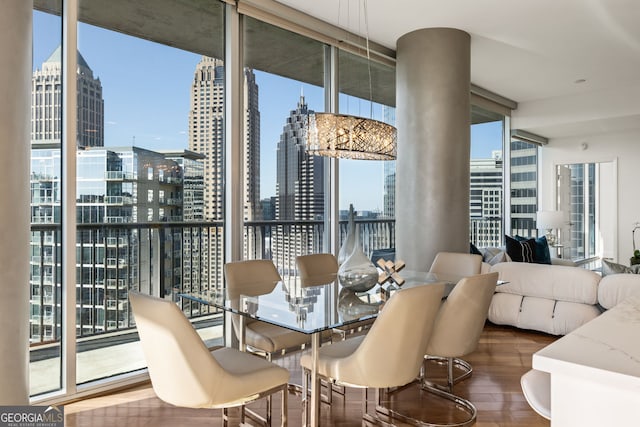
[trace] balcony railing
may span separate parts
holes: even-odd
[[[78,224],[77,231],[76,287],[83,298],[78,298],[78,313],[90,311],[92,316],[78,316],[78,338],[119,331],[130,332],[134,324],[128,305],[128,291],[132,289],[153,295],[173,299],[179,292],[203,290],[223,285],[223,222],[163,222],[140,224],[126,223]],[[283,275],[295,274],[295,256],[325,251],[324,221],[259,221],[245,223],[245,259],[273,259]],[[63,266],[59,255],[61,251],[60,225],[32,224],[32,247],[40,246],[30,263],[37,268],[31,278],[34,305],[31,323],[40,323],[36,331],[42,331],[45,324],[44,313],[48,309],[47,324],[53,326],[53,340],[58,341],[61,328],[61,273]],[[394,219],[375,220],[356,220],[365,251],[394,246],[395,236]],[[212,315],[211,308],[186,301],[182,307],[189,318]],[[340,221],[340,240],[344,240],[347,230],[347,221]],[[32,345],[41,344],[43,335],[33,332]],[[116,319],[104,319],[104,307],[115,313]],[[46,284],[49,289],[44,297]],[[85,319],[91,319],[88,325]]]

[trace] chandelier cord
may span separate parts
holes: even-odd
[[[372,89],[371,61],[370,58],[369,35],[368,11],[367,4],[367,0],[363,0],[364,13],[365,17],[365,39],[366,45],[367,65],[368,69],[369,89],[370,111],[370,118],[374,119],[373,118],[373,112]]]

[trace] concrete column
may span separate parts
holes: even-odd
[[[401,37],[397,44],[396,95],[398,136],[398,152],[396,168],[396,244],[398,257],[406,262],[410,270],[428,271],[437,251],[468,252],[469,248],[470,78],[470,36],[463,31],[447,28],[432,28],[413,31]]]
[[[30,205],[29,179],[30,165],[30,101],[32,66],[32,0],[4,0],[0,17],[0,55],[2,59],[0,66],[0,151],[0,168],[4,176],[0,183],[0,377],[0,405],[24,405],[29,403],[28,367],[29,347],[29,259]]]

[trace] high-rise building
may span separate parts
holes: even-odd
[[[304,126],[307,115],[314,112],[308,109],[304,96],[301,96],[296,109],[291,111],[284,126],[277,146],[276,205],[276,220],[315,220],[324,218],[324,157],[309,155],[306,151],[306,145],[304,137]]]
[[[305,98],[301,95],[296,109],[291,111],[284,126],[277,147],[276,196],[275,219],[282,221],[303,221],[322,220],[324,216],[324,158],[320,156],[315,156],[307,154],[304,136],[304,126],[307,115],[314,112],[309,110]],[[276,236],[272,236],[274,243],[273,259],[279,267],[283,269],[284,274],[295,270],[295,255],[313,253],[314,246],[321,237],[312,224],[287,226],[286,228],[279,226]]]
[[[224,146],[225,142],[224,123],[225,74],[223,60],[202,56],[195,71],[190,94],[191,106],[189,117],[189,150],[204,156],[204,221],[222,221],[224,212]],[[244,74],[245,113],[244,117],[243,158],[245,159],[243,183],[243,201],[245,221],[261,219],[260,187],[260,115],[258,107],[258,88],[253,71],[245,67]],[[221,226],[212,228],[203,238],[210,249],[208,253],[209,258],[203,264],[203,273],[211,283],[222,283],[223,236]],[[246,231],[244,250],[246,259],[258,250],[253,246],[258,239],[253,238],[253,229]]]
[[[181,260],[183,236],[181,230],[168,229],[160,232],[142,224],[153,223],[182,216],[182,169],[179,164],[159,153],[135,147],[101,148],[85,148],[77,151],[76,211],[78,227],[77,234],[77,332],[79,336],[104,332],[130,326],[127,291],[135,288],[146,293],[165,296],[182,287],[183,276],[174,268]],[[31,298],[31,339],[35,341],[54,339],[60,336],[61,276],[57,267],[61,255],[60,216],[61,181],[59,177],[60,149],[55,147],[32,149],[31,172],[31,221],[32,225]]]
[[[204,215],[206,221],[222,221],[224,205],[224,99],[225,93],[224,64],[222,60],[203,56],[196,68],[191,90],[191,107],[189,115],[189,150],[204,155]],[[245,134],[243,140],[243,153],[245,161],[244,198],[244,216],[247,221],[261,219],[260,186],[260,115],[258,107],[258,88],[253,71],[247,68],[244,72],[245,116]]]
[[[479,247],[501,246],[503,233],[502,226],[503,184],[503,164],[501,151],[494,151],[490,159],[472,159],[470,163],[470,240]]]
[[[536,230],[537,192],[537,172],[538,164],[537,160],[538,146],[532,143],[518,140],[512,140],[510,144],[511,160],[510,170],[511,182],[511,230],[510,235],[533,236]]]
[[[59,46],[42,65],[42,69],[33,71],[32,80],[31,125],[31,141],[38,143],[56,143],[60,141],[62,128],[62,101],[61,94],[62,80],[61,49]],[[83,147],[104,146],[104,104],[100,79],[93,76],[93,72],[81,54],[78,51],[77,60],[77,91],[78,95],[77,116],[77,147]]]

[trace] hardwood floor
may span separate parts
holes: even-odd
[[[521,391],[520,376],[531,368],[531,354],[554,341],[557,337],[488,324],[484,331],[477,351],[465,358],[475,368],[472,377],[456,385],[455,392],[473,402],[478,410],[476,427],[511,426],[549,426],[549,422],[538,415],[528,406]],[[96,397],[65,405],[65,427],[89,426],[93,427],[110,426],[182,426],[222,426],[221,411],[177,408],[162,402],[154,394],[150,385],[146,384],[135,388],[100,397]],[[387,404],[406,413],[429,422],[445,422],[459,419],[461,412],[452,404],[419,389],[414,383],[393,394]],[[361,425],[361,406],[362,389],[347,389],[345,397],[334,393],[332,406],[322,404],[321,423],[326,426],[352,426]],[[289,394],[289,426],[301,426],[300,396]],[[292,382],[300,383],[299,354],[294,353],[276,361],[292,370]],[[437,380],[444,377],[444,369],[430,365],[428,377]],[[274,425],[279,422],[279,399],[274,397]],[[249,406],[264,414],[264,400]],[[237,410],[231,410],[230,415],[237,417]],[[369,413],[374,411],[369,404]],[[374,396],[370,393],[371,402]]]

